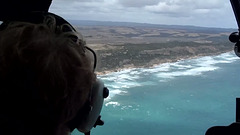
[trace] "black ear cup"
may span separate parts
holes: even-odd
[[[100,114],[103,104],[104,98],[108,97],[109,93],[109,90],[105,87],[104,86],[103,82],[101,80],[97,79],[97,80],[93,86],[92,88],[92,92],[89,106],[89,112],[85,115],[87,116],[82,116],[82,120],[80,125],[77,128],[79,131],[85,133],[90,132],[90,130],[98,125],[103,125],[103,121],[99,118],[101,118]]]

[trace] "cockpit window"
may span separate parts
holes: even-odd
[[[85,0],[72,0],[68,1],[58,0],[54,0],[49,10],[63,17],[69,21],[84,37],[88,46],[96,52],[98,60],[96,72],[97,76],[102,79],[110,91],[110,96],[105,100],[102,112],[102,117],[105,121],[105,125],[92,130],[92,134],[119,135],[156,135],[160,134],[169,135],[203,135],[210,127],[220,125],[225,126],[229,125],[235,121],[235,98],[240,96],[239,87],[240,78],[239,68],[240,66],[239,59],[233,51],[234,45],[228,39],[231,32],[238,31],[235,19],[229,1],[214,1],[190,0],[186,1],[176,0],[154,0],[150,1],[146,0],[131,1],[125,0],[93,0],[89,1]],[[72,133],[78,135],[77,130]]]

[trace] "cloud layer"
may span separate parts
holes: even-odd
[[[53,0],[52,7],[51,5],[50,11],[60,15],[68,19],[90,20],[111,21],[132,22],[151,23],[160,24],[189,25],[193,25],[211,27],[228,27],[235,28],[237,27],[234,16],[232,11],[230,2],[223,0],[209,0],[205,1],[201,0],[139,0],[135,1],[131,0],[67,0]]]

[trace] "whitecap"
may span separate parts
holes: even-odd
[[[119,81],[129,81],[136,80],[140,78],[138,75],[126,74],[121,74],[117,76],[116,75],[116,80]]]
[[[203,57],[190,60],[182,61],[174,63],[171,64],[169,72],[159,72],[157,75],[156,73],[157,77],[158,77],[166,79],[172,79],[176,77],[183,76],[195,76],[200,75],[205,72],[217,70],[219,67],[216,66],[217,62],[218,63],[220,62],[216,60],[212,57],[210,56],[207,56]],[[162,79],[161,82],[164,82]],[[223,62],[225,61],[220,61]]]
[[[141,70],[142,72],[151,73],[155,73],[165,71],[169,71],[170,67],[170,63],[163,63],[165,64],[160,64],[151,68],[146,68]]]
[[[216,58],[221,60],[221,58],[224,62],[224,60],[227,61],[228,61],[228,63],[234,62],[235,61],[239,59],[240,58],[236,56],[234,52],[227,52],[229,53],[224,53],[220,55],[216,56]]]
[[[117,85],[113,83],[108,83],[105,85],[109,88],[114,89],[118,89],[123,88],[119,85]]]
[[[111,102],[106,103],[105,106],[107,106],[112,105],[113,107],[120,106],[120,103],[111,101]]]
[[[181,61],[182,62],[177,62],[170,65],[178,69],[188,69],[194,67],[192,65],[188,64],[185,63]]]
[[[123,88],[129,88],[142,86],[143,85],[139,82],[133,81],[120,81],[116,83],[118,84],[116,85],[120,85],[122,89]]]
[[[114,96],[119,95],[124,95],[128,93],[127,91],[116,89],[112,90],[109,90],[109,96],[104,100],[106,101],[110,101]]]
[[[235,61],[240,58],[238,58],[233,52],[227,52],[229,53],[225,53],[215,56],[205,56],[197,58],[184,60],[181,60],[177,62],[173,63],[168,63],[160,64],[154,67],[150,68],[129,69],[123,70],[121,71],[99,76],[105,83],[105,85],[109,88],[110,92],[110,94],[106,101],[111,101],[113,97],[117,95],[124,95],[128,92],[127,91],[134,87],[139,87],[143,85],[155,85],[155,83],[151,82],[151,80],[146,81],[142,80],[141,80],[143,75],[147,75],[150,77],[154,76],[159,78],[159,82],[165,82],[170,80],[168,79],[174,79],[175,77],[188,76],[193,76],[202,75],[203,73],[212,71],[216,70],[220,68],[218,64],[223,63],[230,63]]]
[[[197,67],[199,68],[195,68],[183,71],[169,72],[161,73],[157,74],[158,77],[168,79],[172,79],[176,77],[185,76],[194,76],[201,75],[203,72],[216,70],[218,68],[216,67]]]
[[[99,76],[97,77],[105,81],[111,81],[116,79],[116,76],[109,76],[111,75],[107,76],[106,75],[102,76]]]
[[[200,66],[204,66],[205,67],[213,65],[218,63],[218,60],[216,60],[212,57],[208,56],[203,57],[198,59],[196,59],[193,61],[195,65]]]

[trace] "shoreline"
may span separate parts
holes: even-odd
[[[189,60],[198,58],[202,57],[211,56],[215,56],[220,55],[225,53],[229,53],[233,51],[227,51],[225,52],[212,53],[208,54],[201,54],[194,56],[192,56],[180,57],[176,59],[172,59],[158,60],[157,64],[156,61],[152,62],[151,61],[147,63],[144,64],[146,65],[141,66],[127,65],[126,67],[122,68],[117,68],[113,70],[109,70],[98,72],[100,71],[95,71],[95,72],[97,76],[100,75],[100,76],[102,75],[106,75],[112,73],[119,72],[130,69],[145,68],[153,68],[162,64],[169,63],[173,63],[184,60]]]

